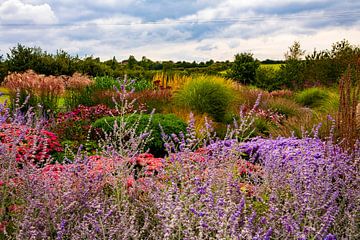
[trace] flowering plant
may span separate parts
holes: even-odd
[[[4,123],[0,125],[0,141],[6,149],[5,151],[15,151],[16,155],[16,161],[21,164],[26,163],[30,163],[34,164],[41,165],[45,164],[50,158],[53,153],[62,151],[62,148],[59,142],[57,137],[54,133],[44,130],[38,130],[33,128],[29,128],[24,125],[19,125]],[[13,141],[14,138],[18,138],[16,142]]]

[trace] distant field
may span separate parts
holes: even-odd
[[[281,66],[282,65],[284,64],[261,64],[260,67],[265,68],[272,68],[276,70],[279,70]]]

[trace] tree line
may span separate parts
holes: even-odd
[[[278,68],[272,68],[260,67],[260,61],[254,58],[251,53],[242,53],[235,55],[235,59],[232,63],[230,69],[227,74],[227,76],[241,83],[256,86],[268,90],[285,89],[283,88],[294,89],[300,89],[313,86],[333,86],[338,84],[340,78],[344,71],[350,66],[350,69],[354,69],[356,65],[360,65],[360,50],[359,46],[353,45],[346,40],[342,40],[333,44],[330,50],[314,50],[312,53],[305,55],[305,51],[301,49],[300,43],[295,41],[294,43],[285,54],[285,62]]]
[[[99,58],[92,56],[81,58],[78,56],[73,56],[63,50],[59,50],[54,54],[44,51],[39,47],[29,47],[19,44],[15,47],[11,48],[5,57],[0,55],[0,84],[9,72],[22,72],[31,69],[40,74],[51,75],[71,75],[76,72],[93,76],[102,76],[123,77],[125,74],[132,78],[139,79],[146,79],[150,80],[157,71],[174,72],[181,72],[188,75],[197,74],[221,75],[235,80],[243,84],[250,84],[268,90],[273,90],[285,88],[296,89],[300,89],[308,86],[321,85],[330,86],[338,83],[338,80],[349,64],[354,66],[360,57],[360,47],[350,44],[346,39],[333,44],[330,50],[314,50],[312,53],[305,55],[305,51],[302,50],[299,42],[295,42],[285,54],[285,61],[266,59],[264,62],[254,58],[253,54],[247,52],[236,54],[233,61],[218,61],[210,60],[205,62],[169,61],[153,61],[145,56],[138,60],[133,56],[129,56],[127,60],[119,61],[114,57],[110,60],[102,61]],[[260,67],[261,64],[281,64],[280,68],[272,68]]]

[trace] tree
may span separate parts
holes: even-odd
[[[27,47],[20,44],[17,45],[17,46],[11,49],[10,48],[10,53],[7,54],[7,61],[6,61],[8,69],[11,72],[21,72],[25,71],[29,69],[32,69],[36,71],[35,66],[39,64],[41,56],[43,55],[41,48],[37,47]]]
[[[240,53],[242,54],[237,54],[236,53],[234,62],[231,65],[230,71],[228,75],[228,77],[229,77],[239,82],[246,84],[251,84],[255,83],[256,73],[257,68],[260,66],[260,62],[256,59],[253,58],[253,54],[249,53]]]
[[[134,69],[135,67],[138,63],[136,59],[133,55],[130,55],[129,57],[127,67],[128,65],[128,69]]]
[[[300,43],[297,41],[295,41],[292,46],[289,47],[289,51],[285,53],[285,60],[288,61],[294,60],[297,61],[301,60],[302,57],[305,53],[305,51],[301,49]]]
[[[1,84],[4,79],[7,73],[7,68],[6,66],[2,55],[0,55],[0,82]]]
[[[293,45],[289,47],[289,51],[284,54],[285,58],[285,64],[281,66],[279,74],[280,74],[280,76],[281,82],[288,86],[290,88],[296,89],[304,87],[305,79],[304,71],[306,66],[304,61],[301,60],[303,55],[305,54],[305,51],[301,49],[300,43],[296,40]]]

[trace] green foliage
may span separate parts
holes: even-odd
[[[93,58],[92,56],[86,58],[81,61],[78,62],[77,70],[82,73],[92,76],[104,76],[113,75],[113,71],[110,66],[107,65],[101,62],[100,63],[100,58]]]
[[[164,156],[166,152],[164,147],[164,143],[162,139],[161,128],[163,129],[164,133],[168,135],[173,133],[178,134],[181,132],[185,133],[186,131],[187,124],[182,120],[173,114],[133,114],[123,117],[106,117],[99,119],[93,123],[93,127],[102,129],[106,132],[112,132],[115,121],[119,122],[124,121],[128,127],[132,127],[136,126],[136,130],[137,134],[143,133],[148,125],[150,120],[150,125],[148,131],[151,131],[150,141],[146,144],[145,149],[149,149],[150,153],[154,154],[154,156]]]
[[[0,55],[0,84],[1,84],[5,77],[8,71],[7,67],[5,63],[2,55]]]
[[[96,105],[94,99],[93,100],[94,94],[94,87],[92,86],[88,86],[82,89],[70,90],[67,91],[66,96],[64,100],[66,109],[69,110],[73,109],[79,106],[79,105],[90,106]]]
[[[271,67],[261,67],[256,70],[256,80],[255,85],[260,88],[270,91],[277,90],[282,88],[284,84],[281,81],[281,79],[279,75],[279,70],[276,69]]]
[[[297,41],[295,41],[292,46],[289,47],[289,51],[286,53],[285,54],[285,59],[288,61],[301,60],[302,57],[305,53],[305,51],[301,49],[300,43]]]
[[[329,95],[328,91],[324,89],[316,87],[312,87],[314,88],[309,88],[302,91],[297,94],[295,98],[296,102],[304,106],[312,108],[320,107],[323,103],[325,101],[328,99]]]
[[[152,89],[153,85],[150,81],[144,79],[136,80],[127,80],[126,84],[124,78],[116,78],[109,76],[99,76],[94,78],[91,84],[87,86],[82,88],[70,89],[67,92],[65,99],[65,105],[68,110],[70,110],[78,106],[78,105],[91,106],[100,104],[104,104],[109,107],[114,107],[115,105],[113,98],[117,94],[114,88],[115,86],[118,90],[122,85],[126,85],[127,90],[129,91],[133,89],[137,92],[143,91],[147,89]]]
[[[94,91],[99,90],[110,90],[114,89],[114,86],[118,88],[120,88],[120,84],[119,80],[116,79],[110,76],[99,76],[94,78],[94,83],[91,87]]]
[[[137,92],[143,91],[149,89],[153,89],[153,87],[154,87],[152,82],[150,82],[152,81],[144,78],[140,78],[142,79],[135,79],[133,83],[132,85],[131,83],[131,87]]]
[[[217,121],[221,122],[225,115],[231,101],[233,97],[232,90],[225,80],[219,77],[203,76],[198,76],[192,80],[187,82],[176,94],[174,98],[176,105],[187,107],[196,112],[201,113],[207,113]]]
[[[19,44],[11,49],[10,48],[10,53],[7,54],[7,58],[5,62],[6,69],[11,72],[23,72],[29,69],[31,69],[40,74],[51,75],[72,75],[77,69],[77,64],[80,60],[76,57],[72,57],[67,53],[61,50],[57,51],[57,53],[53,55],[43,51],[40,47],[27,47]]]
[[[348,65],[355,65],[360,57],[360,47],[352,45],[346,40],[342,40],[342,41],[334,43],[331,50],[327,50],[319,51],[314,50],[314,52],[306,57],[306,80],[308,81],[308,85],[313,84],[311,85],[320,84],[326,86],[332,86],[337,84],[342,74],[346,69]]]
[[[228,74],[228,78],[229,77],[241,83],[247,84],[251,84],[255,83],[256,71],[260,65],[259,61],[254,59],[252,54],[250,53],[240,53],[242,54],[237,54],[235,55],[235,59],[232,65]]]
[[[299,89],[303,88],[305,80],[304,72],[306,66],[305,62],[301,60],[301,58],[304,54],[305,53],[300,47],[300,43],[295,41],[293,45],[289,47],[289,51],[285,54],[285,58],[286,60],[284,65],[281,65],[279,73],[279,78],[282,85],[284,85],[289,88],[295,89]]]
[[[80,105],[89,106],[93,106],[99,104],[104,104],[108,106],[113,106],[114,104],[111,95],[105,93],[110,90],[110,91],[114,91],[114,86],[118,88],[120,87],[120,82],[114,78],[109,76],[104,76],[100,77],[95,77],[92,83],[86,87],[68,90],[65,100],[65,105],[68,110],[74,109]]]

